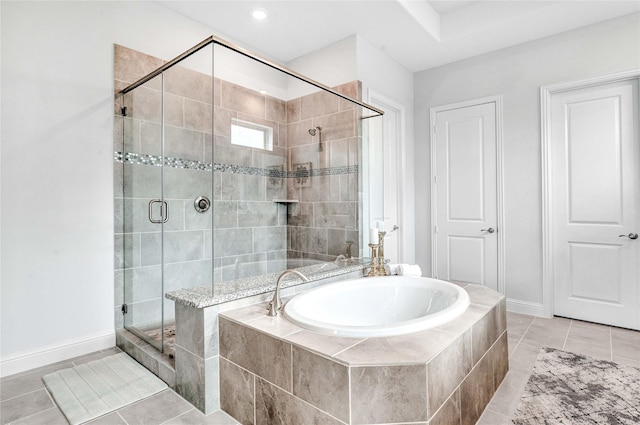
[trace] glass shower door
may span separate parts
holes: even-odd
[[[169,205],[163,198],[163,113],[164,109],[163,92],[163,76],[159,75],[143,85],[124,95],[123,101],[124,107],[122,111],[124,123],[123,170],[123,245],[125,267],[123,272],[124,280],[124,327],[159,350],[163,352],[164,298],[162,265],[163,261],[163,245],[164,231],[169,219]]]

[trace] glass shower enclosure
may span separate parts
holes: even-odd
[[[116,184],[115,191],[116,290],[122,294],[122,326],[169,357],[173,357],[175,308],[165,296],[168,292],[184,289],[214,294],[253,279],[313,263],[332,263],[349,249],[354,257],[366,257],[368,224],[363,226],[363,208],[367,217],[381,206],[364,205],[367,195],[363,190],[369,173],[381,173],[382,164],[364,164],[362,155],[368,118],[380,116],[382,112],[361,102],[361,85],[356,80],[332,89],[212,36],[168,63],[133,50],[116,45],[116,85],[123,88],[117,93],[115,144]]]

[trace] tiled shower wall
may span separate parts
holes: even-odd
[[[287,269],[288,259],[308,258],[330,261],[346,251],[346,240],[354,241],[353,254],[358,252],[358,216],[359,111],[349,102],[323,92],[288,101],[280,100],[216,78],[177,66],[164,73],[165,150],[164,197],[168,204],[169,218],[164,225],[165,292]],[[160,304],[165,302],[165,321],[173,320],[173,303],[164,299],[160,289],[161,269],[161,226],[148,220],[149,200],[161,198],[161,149],[162,83],[158,77],[116,101],[114,139],[115,162],[116,326],[122,328],[122,316],[119,311],[126,289],[131,322],[140,327],[158,325]],[[161,65],[163,61],[121,46],[115,46],[115,90],[120,90]],[[233,117],[274,128],[273,151],[230,145],[230,130]],[[205,214],[196,213],[193,203],[199,195],[212,199],[212,208]],[[360,98],[360,85],[356,81],[336,89],[355,98]],[[321,126],[322,147],[307,130]],[[294,203],[277,202],[273,199],[299,201]],[[301,164],[307,169],[301,173],[295,173]],[[127,106],[126,117],[121,114],[121,106]],[[212,99],[215,118],[212,130]]]
[[[298,176],[287,179],[288,198],[299,200],[299,204],[290,204],[288,212],[289,251],[288,258],[312,258],[332,262],[338,255],[346,253],[347,241],[353,241],[352,252],[355,257],[358,251],[359,206],[358,202],[360,150],[360,110],[352,103],[326,92],[319,92],[314,94],[287,101],[288,154],[290,170],[295,171],[300,164],[310,169],[310,178],[306,181]],[[339,92],[355,99],[361,99],[361,86],[359,82],[351,82],[335,88]],[[322,128],[314,137],[309,134],[309,129]]]

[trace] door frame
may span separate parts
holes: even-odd
[[[553,208],[552,193],[553,183],[551,165],[552,158],[551,142],[551,101],[553,95],[569,91],[599,86],[606,84],[636,79],[640,79],[640,68],[591,78],[543,86],[540,89],[541,127],[541,148],[542,204],[542,309],[545,317],[552,317],[554,313],[553,308],[555,284],[553,276],[555,252],[553,248],[554,242],[552,231],[553,218],[552,213]]]
[[[397,232],[398,240],[398,262],[405,262],[405,255],[411,251],[405,244],[410,241],[407,228],[409,221],[406,215],[408,210],[405,206],[407,198],[406,195],[406,176],[402,173],[406,169],[405,146],[406,133],[405,128],[405,106],[371,89],[368,89],[368,103],[385,111],[393,111],[396,115],[396,132],[397,150],[396,154],[397,162],[396,167],[397,171],[396,176],[396,189],[399,202],[397,207],[398,225],[401,230]]]
[[[504,243],[506,230],[504,224],[504,188],[503,179],[504,175],[503,164],[503,99],[501,94],[433,107],[429,111],[430,125],[429,131],[430,139],[431,161],[430,167],[431,209],[431,261],[432,277],[437,271],[437,243],[435,229],[437,222],[437,198],[436,175],[436,137],[435,130],[437,113],[451,110],[491,103],[495,103],[496,135],[496,208],[497,214],[496,221],[497,233],[497,291],[505,295],[505,278]]]

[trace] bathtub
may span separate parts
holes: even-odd
[[[402,276],[388,276],[384,277],[361,278],[332,283],[298,294],[286,303],[283,310],[284,317],[300,327],[323,334],[347,337],[377,337],[407,334],[439,326],[452,320],[462,314],[468,306],[470,301],[467,292],[460,287],[451,283],[431,278]]]

